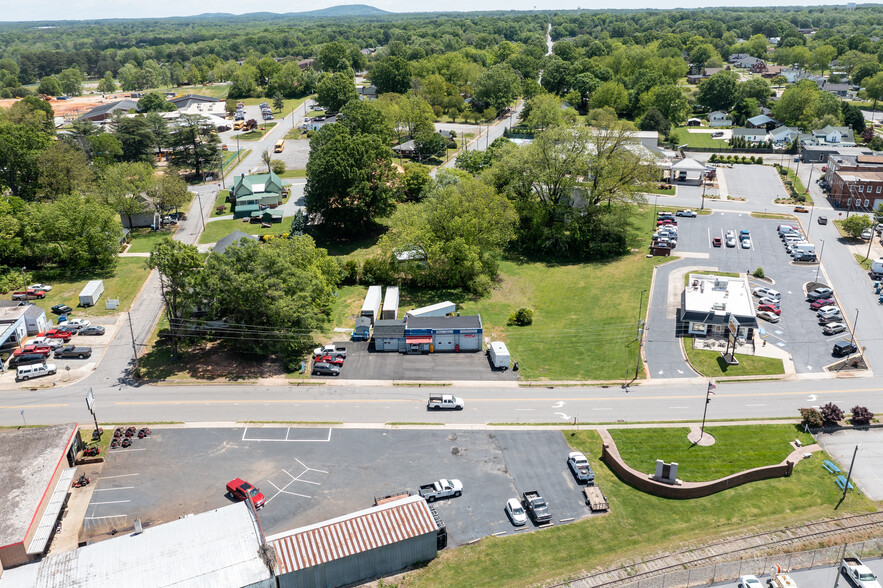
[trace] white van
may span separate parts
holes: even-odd
[[[788,232],[795,232],[798,230],[796,227],[789,225],[779,225],[778,227],[778,231],[779,235],[781,235]]]
[[[57,366],[54,364],[35,364],[37,365],[22,366],[17,368],[16,381],[26,381],[32,378],[56,374],[57,370]]]
[[[792,247],[790,252],[792,257],[797,255],[804,254],[815,254],[815,244],[804,243],[802,244],[796,244]]]

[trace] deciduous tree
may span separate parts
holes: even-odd
[[[354,99],[358,99],[358,95],[351,75],[341,72],[337,72],[319,82],[317,89],[317,103],[333,112],[338,112],[345,104]]]
[[[370,81],[376,86],[378,93],[383,93],[390,92],[404,94],[408,92],[411,88],[411,75],[412,75],[410,63],[401,57],[393,56],[388,56],[378,60],[370,71],[369,76]]]

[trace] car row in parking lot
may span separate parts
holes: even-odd
[[[805,262],[816,262],[817,258],[814,245],[808,242],[798,227],[791,225],[778,225],[777,230],[788,254],[792,257],[794,261]]]

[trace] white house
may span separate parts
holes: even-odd
[[[813,138],[816,145],[835,145],[847,147],[853,147],[856,145],[853,132],[850,127],[835,127],[827,124],[824,128],[812,131]]]
[[[754,332],[758,327],[753,299],[747,279],[739,277],[729,277],[701,274],[690,274],[687,286],[684,291],[678,318],[680,322],[678,332],[685,335],[704,336],[723,336],[727,334],[727,329],[733,317],[738,323],[737,338],[747,340],[753,339]]]
[[[789,145],[801,134],[799,130],[786,126],[782,126],[769,131],[768,135],[776,146]]]
[[[733,138],[742,138],[749,143],[760,143],[768,140],[768,132],[763,128],[758,129],[754,128],[739,128],[733,129],[732,134]]]
[[[707,117],[709,124],[709,126],[713,127],[732,126],[733,122],[726,112],[720,111],[715,111],[708,114]]]

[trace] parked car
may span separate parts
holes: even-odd
[[[720,237],[717,237],[713,238],[712,243],[713,247],[721,247],[722,245],[722,241]]]
[[[51,291],[52,290],[52,286],[47,284],[34,284],[30,286],[29,285],[28,289],[37,291],[40,290],[47,292]]]
[[[322,347],[316,348],[314,349],[313,354],[315,356],[322,356],[327,355],[336,356],[340,357],[345,358],[347,352],[346,347],[337,346],[333,344],[329,344]]]
[[[818,224],[822,225],[826,225],[828,221],[827,217],[823,216],[819,216],[817,219]]]
[[[750,238],[750,231],[748,230],[743,230],[740,230],[740,239],[749,238]]]
[[[528,519],[524,509],[517,498],[510,498],[506,504],[505,511],[513,525],[518,526],[522,526],[526,524]]]
[[[522,493],[522,505],[537,525],[550,523],[552,518],[550,509],[546,501],[537,490],[530,490]]]
[[[836,301],[832,298],[826,298],[820,299],[815,301],[810,304],[810,308],[813,310],[818,310],[823,307],[828,306],[836,305]]]
[[[870,240],[872,237],[872,232],[870,229],[866,229],[862,231],[861,235],[861,239],[866,240]]]
[[[66,344],[71,338],[71,333],[66,331],[61,331],[57,329],[52,329],[38,334],[38,337],[44,337],[48,339],[54,339],[63,340]]]
[[[60,332],[64,332],[68,333],[72,336],[77,334],[81,328],[79,326],[70,324],[69,322],[63,322],[58,325],[54,328]]]
[[[16,380],[26,381],[34,377],[38,377],[57,374],[57,366],[54,364],[47,364],[41,363],[33,365],[18,367],[16,373]]]
[[[340,367],[328,363],[322,362],[314,362],[312,369],[312,375],[324,375],[339,376],[340,372]]]
[[[823,325],[830,324],[836,322],[841,322],[844,320],[842,315],[838,312],[832,315],[820,316],[818,318],[818,324]]]
[[[857,351],[857,346],[853,342],[847,341],[840,341],[835,343],[832,350],[832,354],[836,357],[840,357],[854,353]]]
[[[741,240],[741,247],[744,249],[750,249],[751,247],[751,241],[749,238],[745,238]]]
[[[799,253],[793,256],[794,261],[801,262],[815,262],[818,260],[817,256],[813,253]]]
[[[725,236],[727,239],[734,238],[735,238],[735,232],[732,230],[728,230],[727,232],[726,230]]]
[[[780,306],[780,299],[770,297],[766,296],[761,298],[757,301],[759,305],[769,305]]]
[[[343,366],[344,362],[344,358],[337,356],[333,356],[325,355],[327,356],[322,356],[316,359],[317,362],[327,363],[336,366]]]
[[[82,336],[82,335],[93,336],[97,336],[104,335],[105,331],[105,327],[98,325],[89,325],[79,330],[78,334]]]
[[[58,315],[65,314],[72,312],[72,308],[64,304],[58,304],[51,307],[51,312]]]
[[[757,311],[762,312],[770,312],[776,315],[781,315],[781,309],[778,305],[764,304],[758,306]]]
[[[464,487],[461,481],[457,479],[441,479],[437,481],[429,484],[420,485],[418,489],[418,493],[429,502],[433,502],[439,498],[456,497],[461,496]]]
[[[728,237],[726,240],[726,246],[729,248],[734,248],[736,245],[736,241],[734,237]]]
[[[752,289],[752,294],[757,297],[768,297],[777,300],[781,300],[781,293],[777,291],[770,288],[764,287],[756,287]]]
[[[250,499],[256,509],[262,508],[265,503],[265,498],[258,488],[239,478],[236,478],[227,483],[226,488],[229,493],[237,500],[245,500]]]
[[[686,210],[679,210],[676,212],[676,216],[684,217],[688,217],[692,218],[697,216],[697,213],[689,209],[684,209]]]
[[[46,295],[45,291],[39,290],[29,290],[25,291],[21,291],[13,292],[11,299],[14,300],[22,300],[43,299]]]
[[[846,324],[839,322],[832,322],[823,326],[823,333],[826,335],[831,335],[835,334],[840,333],[846,330]]]
[[[45,337],[37,337],[30,340],[30,344],[43,345],[49,346],[49,347],[54,349],[63,345],[62,339]]]
[[[737,588],[762,588],[762,584],[756,576],[752,575],[745,575],[740,577],[737,584]]]
[[[808,207],[802,206],[795,206],[793,210],[794,212],[801,213],[808,213],[809,211]]]
[[[828,306],[823,306],[817,310],[817,316],[821,317],[824,316],[829,316],[835,314],[840,314],[840,309],[836,306],[830,305]]]
[[[567,463],[573,474],[579,482],[593,483],[595,477],[594,473],[587,459],[583,453],[579,452],[571,452],[568,456]]]
[[[47,355],[53,350],[49,345],[31,343],[15,350],[13,353],[13,356],[35,353]]]
[[[765,311],[759,311],[756,316],[771,323],[776,323],[780,320],[779,316],[771,312]]]
[[[28,365],[40,363],[44,363],[46,359],[46,354],[40,353],[26,353],[19,355],[13,355],[9,362],[9,367]]]

